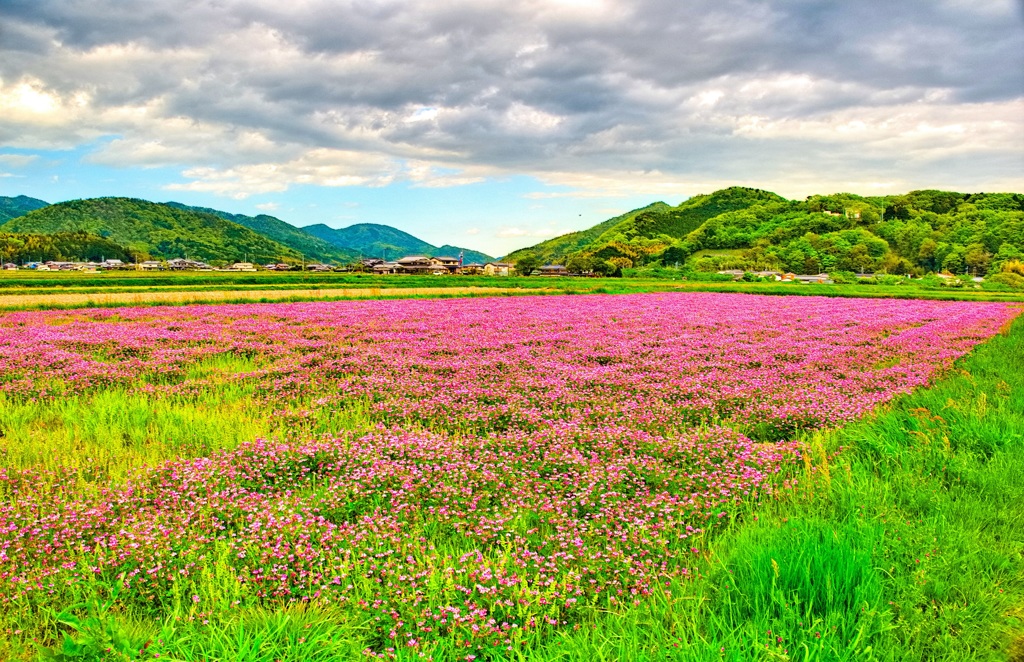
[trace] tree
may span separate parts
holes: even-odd
[[[532,274],[532,272],[541,266],[541,261],[536,255],[528,254],[519,258],[515,264],[516,271],[523,276],[528,276]]]
[[[978,275],[984,275],[988,270],[991,260],[991,254],[986,250],[984,245],[980,243],[975,243],[967,247],[964,257],[964,261],[967,267],[971,269]]]
[[[582,253],[577,253],[570,256],[566,262],[565,266],[569,272],[578,274],[589,273],[593,271],[597,260],[588,254]]]
[[[964,272],[965,266],[965,257],[966,251],[964,247],[959,245],[954,245],[943,260],[942,265],[943,269],[955,274],[960,274]]]
[[[937,257],[938,243],[930,238],[928,238],[922,241],[918,250],[917,262],[926,269],[930,271],[934,271],[938,268]]]

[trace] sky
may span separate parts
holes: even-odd
[[[51,202],[101,196],[124,196],[205,206],[243,214],[268,213],[300,227],[320,222],[336,228],[363,222],[390,224],[437,245],[451,243],[499,256],[661,199],[671,204],[734,184],[766,189],[796,200],[817,193],[894,194],[916,189],[1024,192],[1024,0],[423,0],[415,1],[335,0],[0,0],[0,195],[27,195]]]

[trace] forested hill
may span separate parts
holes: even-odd
[[[135,261],[137,255],[111,240],[85,232],[61,232],[50,234],[32,234],[0,232],[0,262],[6,263],[11,262],[18,264],[33,261],[91,261],[98,262],[109,259],[117,259],[127,263]]]
[[[778,269],[799,273],[842,271],[874,271],[898,274],[942,271],[983,273],[1010,260],[1024,258],[1024,195],[1017,193],[964,193],[924,190],[893,196],[865,197],[853,194],[814,195],[800,201],[788,200],[768,191],[735,187],[690,199],[674,207],[659,203],[605,222],[586,231],[568,234],[510,254],[510,261],[563,262],[573,270],[629,268],[683,265],[701,270],[732,269]]]
[[[347,263],[359,258],[358,251],[336,246],[324,240],[273,216],[260,214],[254,217],[222,211],[210,208],[190,206],[175,202],[168,202],[167,205],[181,209],[212,214],[239,224],[297,251],[309,260],[331,263]]]
[[[12,197],[0,196],[0,223],[23,215],[31,211],[47,206],[49,203],[41,200],[22,195]]]
[[[206,261],[220,260],[227,261],[246,260],[254,262],[279,261],[299,262],[303,258],[298,252],[245,227],[214,214],[199,212],[141,200],[125,198],[97,198],[59,203],[35,210],[0,225],[0,232],[17,233],[32,233],[87,232],[109,239],[137,253],[165,259],[184,257]]]
[[[582,251],[594,243],[602,234],[618,225],[629,221],[639,214],[646,212],[672,209],[669,205],[663,202],[656,202],[647,206],[607,220],[586,230],[569,233],[541,242],[535,246],[514,251],[505,258],[513,262],[525,256],[536,257],[540,262],[549,263],[564,261],[567,256]]]
[[[466,263],[492,261],[492,257],[480,252],[447,244],[438,247],[391,226],[368,223],[362,223],[339,229],[334,229],[322,224],[307,226],[303,230],[340,248],[345,248],[356,251],[367,257],[394,259],[402,256],[415,254],[431,256],[446,256],[457,257],[462,251]]]

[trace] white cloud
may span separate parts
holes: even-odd
[[[38,159],[38,155],[8,154],[0,154],[0,164],[16,168],[24,167],[32,163]]]

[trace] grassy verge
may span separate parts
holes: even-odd
[[[760,505],[701,550],[703,579],[675,586],[622,614],[596,615],[591,627],[564,634],[530,658],[541,660],[964,660],[1024,660],[1024,321],[1018,321],[1009,335],[995,338],[959,364],[959,370],[933,387],[899,399],[871,417],[840,430],[811,437],[807,463],[795,489],[778,500]]]

